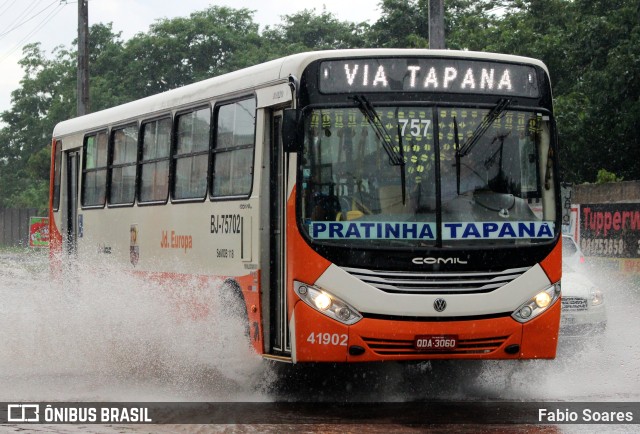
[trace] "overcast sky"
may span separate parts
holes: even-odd
[[[226,6],[254,10],[254,21],[259,24],[261,30],[267,25],[279,24],[281,15],[288,15],[304,9],[315,9],[320,12],[325,8],[343,21],[366,22],[373,24],[379,17],[378,0],[176,0],[89,0],[89,24],[112,22],[114,32],[122,31],[122,39],[127,40],[139,32],[146,32],[151,24],[158,19],[182,16],[188,17],[191,12],[205,9],[211,5]],[[52,49],[60,45],[70,47],[72,42],[77,36],[77,0],[0,0],[0,112],[10,109],[11,92],[19,87],[19,82],[24,73],[17,63],[22,56],[22,47],[27,43],[40,42],[49,56]]]

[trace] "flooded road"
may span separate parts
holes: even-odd
[[[590,277],[604,292],[609,324],[601,339],[561,339],[557,360],[424,363],[341,366],[324,365],[302,366],[280,366],[263,361],[244,343],[235,339],[242,334],[241,325],[227,319],[225,312],[202,312],[203,306],[212,306],[211,288],[202,288],[188,295],[190,302],[176,306],[161,288],[96,264],[80,273],[73,284],[62,286],[51,281],[45,252],[0,251],[0,343],[0,402],[34,402],[57,401],[100,402],[162,401],[179,402],[344,402],[527,401],[640,401],[640,279],[593,267],[588,270]],[[179,431],[176,426],[160,426],[156,429],[129,426],[130,430],[170,432]],[[90,432],[111,432],[107,426],[91,425]],[[343,432],[351,429],[333,430],[338,426],[330,425],[321,430],[325,432]],[[257,427],[240,427],[242,432],[262,432]],[[184,432],[194,432],[203,427],[192,425],[184,428]],[[286,425],[278,425],[277,432],[289,431]],[[61,425],[53,432],[67,432]],[[19,427],[5,426],[10,432]]]

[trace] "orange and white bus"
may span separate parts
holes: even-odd
[[[179,282],[224,282],[211,290],[232,292],[244,302],[249,337],[255,350],[265,358],[293,362],[347,362],[443,359],[526,359],[555,357],[560,315],[561,247],[557,147],[548,69],[539,60],[499,54],[433,50],[359,49],[303,53],[279,59],[57,124],[53,133],[50,224],[52,268],[61,269],[66,262],[92,255],[148,278]]]

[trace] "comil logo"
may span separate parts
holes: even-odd
[[[446,264],[466,264],[468,262],[456,257],[443,258],[427,257],[424,258],[420,257],[411,259],[414,264],[420,265],[427,264],[425,265]]]
[[[7,422],[39,422],[40,418],[40,411],[39,404],[9,404],[8,407]]]

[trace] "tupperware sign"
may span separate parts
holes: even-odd
[[[583,204],[580,208],[580,240],[581,248],[584,254],[590,256],[616,257],[623,258],[640,258],[640,203],[621,203],[619,204]]]
[[[323,93],[396,92],[406,91],[415,92],[442,92],[476,94],[491,94],[507,96],[539,97],[538,84],[535,68],[528,65],[454,59],[406,58],[381,58],[379,59],[357,59],[325,61],[321,63],[319,77],[319,89]]]

